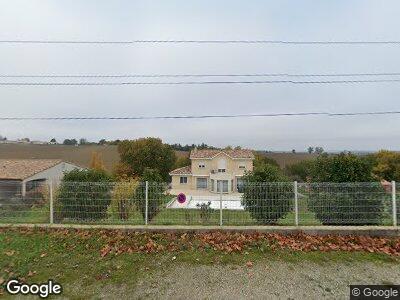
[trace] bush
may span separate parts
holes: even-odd
[[[60,213],[60,218],[64,218],[78,220],[96,220],[105,218],[107,215],[107,208],[111,200],[111,193],[112,185],[110,184],[111,178],[106,172],[95,170],[74,170],[65,174],[57,194],[57,207],[59,207]]]
[[[322,154],[316,159],[311,170],[311,178],[312,182],[369,182],[374,181],[372,174],[372,164],[367,159],[348,153],[343,152],[337,155]]]
[[[286,215],[291,210],[291,206],[294,196],[293,184],[289,182],[287,178],[281,172],[277,167],[267,164],[256,166],[253,172],[247,173],[244,177],[244,183],[242,201],[242,205],[259,224],[266,225],[271,225],[276,224],[278,220]]]
[[[337,184],[321,186],[317,184],[311,184],[308,189],[308,209],[315,213],[315,217],[324,225],[378,225],[382,223],[384,207],[384,201],[387,200],[390,204],[390,197],[379,184]]]
[[[163,181],[160,175],[157,170],[147,169],[146,168],[141,179],[142,182],[136,189],[135,195],[133,196],[135,205],[139,210],[145,220],[146,214],[146,200],[145,194],[146,190],[145,185],[145,181],[149,181],[148,194],[148,220],[149,222],[156,216],[159,211],[160,207],[164,201],[165,197],[165,193],[167,186]]]
[[[310,178],[312,169],[313,169],[314,164],[314,160],[303,160],[299,162],[291,165],[286,166],[285,171],[286,174],[293,180],[295,180],[301,182],[306,182]]]
[[[130,216],[136,208],[134,203],[132,200],[134,196],[136,190],[139,184],[136,180],[130,179],[132,180],[126,181],[118,182],[114,185],[114,189],[113,189],[111,202],[108,211],[109,215],[113,218],[116,217],[120,220],[128,220]]]
[[[200,218],[202,222],[203,223],[207,223],[209,220],[211,216],[211,214],[213,210],[211,207],[211,201],[206,202],[208,203],[201,203],[196,204],[196,208],[197,206],[200,210]]]

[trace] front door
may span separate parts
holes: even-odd
[[[228,193],[228,180],[217,180],[217,192],[221,192],[221,184],[222,186],[222,192],[224,193]]]

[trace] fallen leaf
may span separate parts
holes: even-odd
[[[48,253],[43,253],[39,256],[42,258],[46,256],[47,254]]]
[[[15,252],[14,250],[9,250],[11,251],[7,251],[4,253],[8,256],[12,256],[16,253]]]
[[[246,264],[247,267],[251,268],[253,265],[254,264],[250,261],[249,260]]]
[[[30,277],[34,276],[36,273],[36,271],[29,271],[27,276]]]

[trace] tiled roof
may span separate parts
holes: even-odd
[[[187,174],[185,175],[190,174],[190,175],[192,174],[191,170],[191,166],[184,166],[186,167],[182,167],[174,170],[169,173],[171,175],[180,175]]]
[[[207,149],[203,150],[195,150],[191,151],[190,157],[191,159],[195,158],[205,158],[209,159],[214,157],[220,153],[224,153],[229,156],[233,158],[235,158],[254,159],[254,155],[252,150],[245,149],[229,150],[214,150]]]
[[[0,159],[0,179],[5,180],[23,180],[48,169],[62,162],[61,160],[43,159]]]

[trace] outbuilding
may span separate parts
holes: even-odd
[[[80,166],[54,159],[0,159],[0,199],[7,196],[19,194],[24,197],[29,190],[34,188],[39,185],[52,183],[57,185],[62,179],[65,173],[77,169],[82,169]]]

